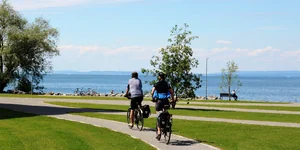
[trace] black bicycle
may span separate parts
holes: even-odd
[[[141,131],[143,130],[144,124],[144,120],[143,115],[142,106],[138,104],[138,103],[137,101],[138,108],[134,109],[134,124],[136,124],[137,128]],[[128,108],[127,115],[127,121],[129,128],[132,129],[134,125],[130,126],[132,125],[129,125],[131,123],[130,112],[131,112],[131,108]],[[124,96],[127,97],[129,99],[131,99],[130,96]]]
[[[161,136],[163,136],[165,140],[165,143],[168,145],[170,142],[172,131],[172,114],[169,113],[168,110],[170,107],[170,105],[164,105],[163,111],[160,113],[158,121],[159,127],[161,132]],[[157,125],[156,123],[156,136],[158,136]]]

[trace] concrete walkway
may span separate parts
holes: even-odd
[[[149,144],[158,149],[167,150],[180,150],[184,149],[195,150],[217,150],[218,148],[213,147],[209,145],[190,139],[180,136],[176,135],[172,135],[170,145],[166,145],[166,144],[162,142],[158,142],[155,138],[155,132],[151,129],[147,128],[143,131],[133,130],[129,129],[126,123],[124,123],[113,121],[95,118],[86,117],[68,114],[68,112],[86,112],[86,109],[72,108],[63,107],[50,105],[42,102],[43,101],[39,99],[11,98],[0,98],[0,108],[6,108],[11,109],[17,111],[25,112],[39,115],[43,115],[60,119],[79,122],[93,125],[99,127],[104,127],[112,130],[130,135],[135,138],[141,139],[143,141]]]
[[[230,119],[218,118],[199,117],[193,116],[187,116],[173,115],[173,118],[177,119],[190,120],[206,121],[215,122],[237,123],[243,124],[258,125],[272,126],[289,127],[293,127],[300,128],[300,124],[298,123],[277,122],[265,121],[245,120]],[[54,101],[65,102],[86,103],[99,104],[103,104],[124,105],[128,105],[130,101],[110,100],[80,100],[60,99],[42,99],[14,98],[5,98],[11,101],[22,101],[23,103],[30,104],[41,103]],[[96,112],[110,114],[122,115],[126,115],[126,113],[122,112],[110,112],[98,110],[97,111],[89,109],[80,109],[80,111],[85,112]],[[148,104],[152,106],[155,104],[150,101],[146,101],[142,103],[144,104]],[[51,105],[49,104],[45,104],[45,105],[58,107],[65,108],[70,108],[68,107]],[[0,103],[1,101],[4,98],[0,98]],[[189,106],[193,108],[197,106]],[[275,112],[279,113],[283,111],[281,111],[277,112],[276,110]],[[75,111],[79,111],[75,108],[74,107]],[[180,107],[178,104],[176,107]],[[153,118],[156,115],[152,115]],[[187,107],[182,107],[185,108]],[[72,111],[74,110],[69,110]]]
[[[203,106],[182,105],[176,105],[176,108],[181,108],[198,109],[217,110],[231,111],[246,112],[253,112],[264,113],[283,114],[300,114],[300,110],[299,112],[295,111],[288,111],[274,110],[270,110],[252,109],[232,108],[213,107]],[[68,102],[83,103],[102,104],[123,105],[129,105],[130,102],[125,100],[81,100],[63,99],[37,99],[35,100],[44,101],[49,101]],[[143,101],[143,104],[147,104],[148,105],[153,106],[155,105],[153,102],[149,101]]]
[[[173,115],[173,118],[177,119],[188,120],[202,121],[217,122],[235,123],[241,124],[258,125],[270,126],[287,127],[291,127],[300,128],[300,123],[292,123],[278,122],[264,121],[246,120],[227,119],[219,118],[213,118],[201,117],[187,116]],[[104,114],[122,115],[127,115],[126,112],[98,112]],[[151,115],[150,118],[152,118],[156,117],[155,115]]]

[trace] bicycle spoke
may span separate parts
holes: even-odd
[[[143,117],[140,110],[138,109],[136,109],[135,112],[136,122],[137,128],[141,131],[143,128],[144,122],[143,121]]]
[[[166,139],[166,144],[169,144],[170,142],[170,141],[172,130],[171,125],[166,133],[167,136],[165,137]]]
[[[131,109],[129,108],[127,112],[127,121],[128,125],[130,129],[134,126],[132,125],[131,127],[129,124],[131,123],[130,114]]]

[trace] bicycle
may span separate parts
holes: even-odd
[[[165,144],[166,142],[167,146],[170,142],[172,131],[172,114],[169,113],[168,110],[173,103],[170,103],[170,105],[164,105],[163,110],[163,112],[162,110],[159,116],[162,114],[165,114],[166,115],[164,119],[162,120],[157,120],[160,127],[159,126],[161,133],[161,135],[163,135],[165,140]],[[156,124],[156,136],[158,136],[157,123]]]
[[[137,103],[139,102],[136,102],[138,106],[138,108],[134,109],[134,122],[139,130],[142,131],[144,126],[144,120],[143,115],[142,106]],[[130,112],[131,112],[131,108],[128,108],[127,115],[127,122],[130,129],[132,129],[134,125],[130,126],[129,124],[131,123]],[[124,96],[127,97],[128,99],[132,99],[128,96]]]

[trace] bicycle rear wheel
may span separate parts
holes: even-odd
[[[164,131],[165,129],[164,134],[165,143],[168,145],[170,142],[172,132],[172,128],[170,125],[169,128],[165,128]]]
[[[156,122],[156,128],[155,126],[156,134],[156,138],[158,135],[158,128],[159,128]],[[162,128],[160,128],[161,134],[162,132]],[[159,142],[161,138],[158,138],[160,139],[157,139]]]
[[[135,120],[136,118],[135,122],[137,127],[141,132],[143,130],[144,122],[143,114],[142,113],[140,109],[136,109],[135,112]]]
[[[130,107],[127,112],[127,120],[128,126],[131,130],[133,128],[133,124],[132,126],[128,125],[131,123],[130,115],[131,109]]]

